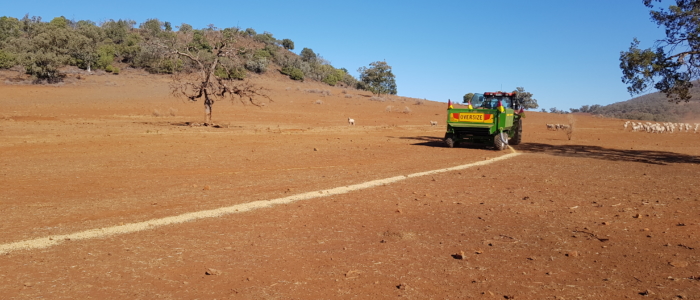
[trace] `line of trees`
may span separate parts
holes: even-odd
[[[65,66],[76,66],[87,71],[100,70],[117,74],[123,66],[145,69],[149,72],[159,74],[191,73],[200,69],[196,62],[174,52],[173,49],[188,49],[193,52],[210,52],[215,47],[207,37],[215,33],[225,34],[231,39],[230,50],[237,54],[224,59],[214,71],[216,76],[229,79],[243,80],[251,72],[262,74],[268,72],[273,67],[294,80],[315,80],[334,86],[338,85],[367,90],[377,93],[397,93],[391,67],[384,62],[373,62],[369,68],[363,67],[360,75],[363,80],[358,80],[348,73],[347,69],[334,67],[319,54],[305,47],[298,56],[289,50],[295,50],[294,42],[289,39],[278,40],[270,32],[258,33],[253,29],[227,28],[220,29],[212,25],[202,29],[195,29],[190,25],[184,23],[178,26],[156,19],[149,19],[140,24],[130,20],[109,20],[99,24],[88,20],[74,21],[59,16],[46,23],[40,17],[26,16],[21,19],[5,16],[0,17],[0,69],[7,69],[19,66],[38,82],[59,82],[64,76],[59,69]],[[370,74],[379,70],[380,77]]]

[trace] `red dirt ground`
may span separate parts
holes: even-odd
[[[378,187],[133,233],[89,240],[67,241],[50,248],[12,251],[0,256],[0,299],[381,299],[399,297],[411,299],[700,299],[700,133],[648,134],[623,131],[621,120],[527,112],[523,144],[513,148],[522,155],[488,165],[405,180]],[[213,120],[223,128],[186,126],[204,120],[202,103],[187,103],[169,96],[169,79],[129,70],[119,75],[72,75],[60,86],[28,85],[12,81],[13,73],[0,74],[0,232],[0,245],[269,199],[481,161],[510,153],[475,147],[445,148],[442,143],[446,104],[394,96],[384,101],[372,101],[368,93],[294,81],[278,76],[251,79],[269,90],[273,101],[261,107],[225,101],[214,104]],[[562,131],[546,131],[545,123],[575,123],[571,141]],[[331,95],[307,92],[314,89],[330,91]],[[357,126],[349,126],[346,118],[355,118]],[[437,120],[440,126],[430,127],[430,120]]]

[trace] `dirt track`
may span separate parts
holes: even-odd
[[[562,132],[546,131],[545,123],[568,123],[567,116],[527,113],[524,144],[516,147],[521,156],[484,166],[405,180],[369,189],[99,239],[67,241],[45,249],[12,251],[0,257],[0,298],[213,299],[229,298],[258,299],[411,298],[606,299],[634,298],[657,299],[700,299],[700,133],[652,134],[623,132],[622,121],[576,115],[572,141]],[[268,88],[274,101],[261,108],[219,101],[214,107],[214,121],[224,128],[185,126],[186,122],[202,122],[202,103],[186,103],[168,96],[167,78],[128,72],[118,76],[84,76],[58,87],[0,84],[0,103],[0,244],[115,226],[326,189],[487,160],[506,153],[480,148],[444,148],[440,140],[444,132],[445,104],[398,97],[384,102],[370,101],[367,94],[278,78],[254,79]],[[331,90],[331,97],[304,91],[311,89]],[[357,120],[357,126],[347,126],[348,116]],[[429,120],[438,120],[441,126],[430,127]],[[463,250],[465,260],[452,257]]]

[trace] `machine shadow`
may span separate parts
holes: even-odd
[[[414,143],[411,145],[432,147],[445,148],[447,147],[442,137],[428,136],[419,136],[415,137],[390,137],[395,138],[407,140],[418,140],[422,142]],[[463,143],[458,146],[454,147],[456,148],[479,149],[491,149],[481,144]]]
[[[532,153],[542,153],[559,156],[589,158],[614,161],[639,162],[649,164],[664,165],[672,163],[681,163],[700,164],[700,157],[689,155],[663,151],[639,150],[628,150],[605,148],[597,146],[583,145],[553,145],[538,143],[523,143],[523,144],[512,147],[518,151]]]
[[[590,158],[612,161],[617,161],[636,162],[649,164],[664,165],[674,163],[679,163],[700,164],[700,156],[696,156],[664,151],[640,150],[629,150],[606,148],[598,146],[584,145],[554,145],[539,143],[525,143],[515,146],[511,146],[517,151],[529,153],[542,153],[551,155],[571,157]],[[446,146],[442,138],[431,136],[418,136],[416,137],[391,137],[395,138],[421,141],[411,144],[417,146],[437,147],[444,148]],[[464,144],[456,148],[492,149],[478,144]]]

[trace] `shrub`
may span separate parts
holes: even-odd
[[[229,71],[229,78],[231,79],[242,80],[246,78],[247,74],[245,68],[241,67],[236,67],[230,70]]]
[[[66,58],[51,52],[42,52],[32,53],[27,57],[23,63],[27,74],[32,75],[38,81],[46,81],[49,83],[54,83],[61,82],[64,76],[64,75],[59,72],[59,68],[64,65]]]
[[[100,69],[105,69],[113,63],[115,57],[116,49],[113,44],[107,44],[99,47],[97,51],[98,58],[95,64],[95,68]]]
[[[268,59],[268,60],[272,58],[272,54],[271,54],[269,49],[265,48],[267,49],[260,49],[255,52],[253,56],[254,59],[263,59],[261,58]]]
[[[8,69],[16,65],[16,59],[14,54],[7,52],[4,51],[0,49],[0,69]]]
[[[304,81],[304,74],[300,69],[293,67],[283,67],[281,71],[281,73],[282,73],[289,76],[292,80],[295,80]]]
[[[221,78],[226,79],[230,79],[241,80],[245,79],[247,74],[245,69],[242,67],[233,67],[229,69],[228,70],[220,66],[216,68],[215,72],[215,76]]]
[[[111,65],[108,65],[105,69],[106,72],[115,74],[115,75],[119,74],[120,70],[119,68]]]
[[[333,69],[322,81],[327,84],[334,86],[343,79],[346,73],[342,70],[340,69]]]
[[[259,74],[265,73],[267,71],[268,65],[268,59],[264,58],[258,58],[260,59],[255,59],[247,61],[245,64],[245,68],[249,70],[250,71],[255,72]]]
[[[268,32],[264,32],[263,34],[259,34],[254,36],[253,39],[255,40],[269,45],[278,43],[277,42],[277,41],[273,36],[273,34]]]

